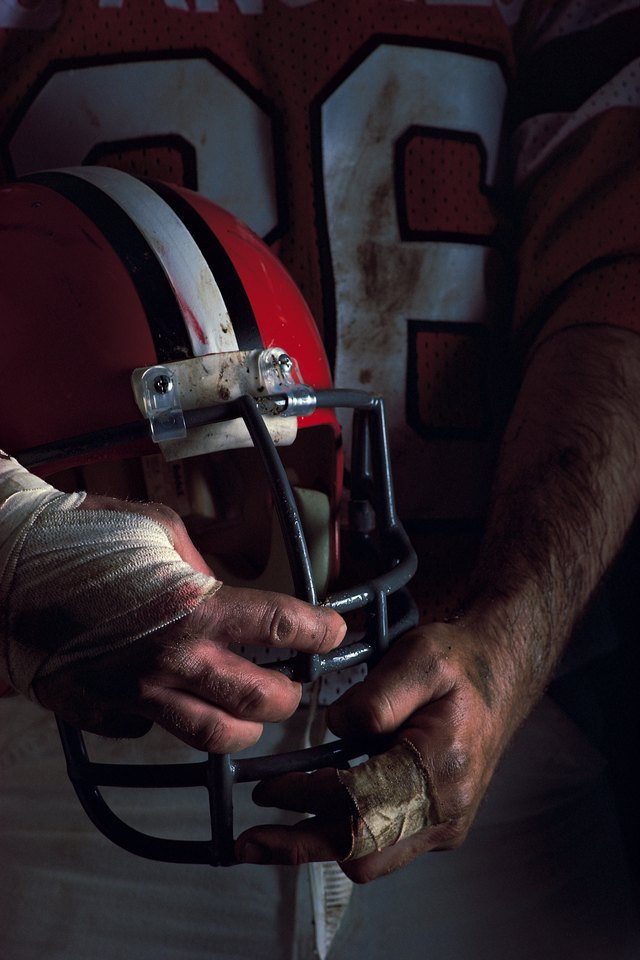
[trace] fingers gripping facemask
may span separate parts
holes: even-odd
[[[189,615],[203,599],[222,586],[216,579],[196,571],[176,554],[166,527],[152,519],[133,512],[79,509],[86,494],[63,494],[4,455],[0,462],[0,527],[4,536],[0,548],[0,670],[15,688],[34,700],[33,683],[67,665],[124,647]]]
[[[336,771],[337,778],[349,796],[351,825],[351,846],[344,860],[353,860],[384,849],[442,821],[429,775],[419,752],[409,740],[404,739],[390,750],[350,769]]]

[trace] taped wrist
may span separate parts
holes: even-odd
[[[0,672],[22,693],[34,699],[33,682],[70,665],[116,651],[187,616],[222,584],[213,578],[196,571],[175,552],[167,527],[143,515],[123,511],[78,509],[86,494],[64,494],[28,472],[12,459],[1,458],[0,469]]]
[[[440,821],[433,789],[426,769],[418,751],[409,740],[403,740],[390,750],[350,769],[336,771],[337,777],[349,796],[351,811],[351,847],[344,860],[353,860],[374,852],[378,852]]]

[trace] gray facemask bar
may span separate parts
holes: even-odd
[[[267,665],[302,683],[310,683],[322,675],[364,662],[376,663],[392,641],[417,623],[417,611],[405,587],[417,569],[417,558],[404,529],[396,515],[383,399],[359,390],[320,390],[315,395],[316,408],[346,407],[354,410],[349,512],[350,532],[369,548],[375,545],[378,573],[365,582],[317,601],[306,540],[291,486],[281,460],[262,418],[264,403],[246,395],[228,403],[185,412],[186,428],[241,416],[265,465],[286,548],[296,596],[310,603],[321,603],[343,613],[366,608],[369,622],[361,635],[347,634],[340,648],[326,655],[298,653],[287,660]],[[171,764],[107,764],[90,761],[82,733],[57,717],[69,775],[81,803],[92,822],[110,840],[130,852],[153,860],[221,866],[234,865],[233,786],[291,772],[306,772],[324,767],[345,767],[353,759],[385,750],[386,741],[377,738],[335,741],[321,746],[261,757],[243,758],[210,754],[200,762]],[[97,787],[205,787],[209,795],[210,840],[175,840],[152,836],[132,828],[111,811]],[[148,435],[149,427],[145,421],[24,451],[16,457],[27,467],[65,458],[80,456]]]

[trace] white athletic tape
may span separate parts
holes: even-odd
[[[189,615],[205,597],[220,588],[220,581],[196,571],[176,554],[166,527],[141,514],[107,510],[79,510],[84,494],[63,494],[10,459],[1,458],[0,467],[0,672],[21,692],[33,698],[33,680],[50,675],[66,665],[122,648]]]
[[[348,794],[351,807],[351,847],[344,860],[353,860],[384,849],[441,821],[432,785],[420,754],[410,741],[403,740],[388,751],[348,770],[336,770],[337,778]]]

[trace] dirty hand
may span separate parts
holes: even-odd
[[[235,643],[291,648],[312,653],[328,651],[340,643],[347,628],[337,614],[276,593],[226,587],[218,582],[190,540],[182,522],[170,509],[157,505],[122,502],[102,497],[61,494],[35,478],[25,481],[34,488],[7,497],[0,507],[0,528],[7,536],[0,552],[0,664],[11,686],[83,729],[109,736],[140,736],[156,722],[188,744],[215,753],[248,747],[260,737],[263,722],[284,720],[296,710],[301,694],[300,685],[273,671],[254,665],[228,648]],[[20,498],[31,497],[36,505],[30,512],[21,511]]]
[[[392,735],[392,748],[348,771],[325,769],[309,774],[289,774],[259,784],[253,793],[257,804],[316,814],[291,827],[259,826],[246,831],[236,842],[238,859],[250,862],[295,864],[315,860],[339,860],[345,873],[356,882],[366,882],[396,870],[426,851],[457,847],[466,836],[504,746],[518,723],[505,690],[500,689],[496,658],[478,639],[477,631],[459,624],[438,623],[418,628],[398,640],[364,682],[351,689],[329,709],[329,725],[335,733],[348,739],[359,733]]]

